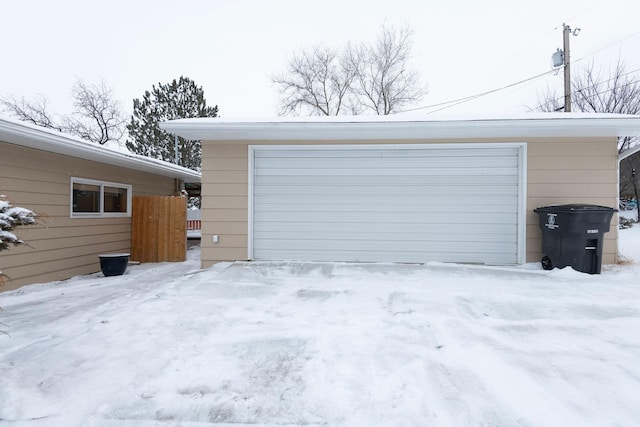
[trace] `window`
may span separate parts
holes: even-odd
[[[131,207],[132,187],[128,185],[77,178],[71,178],[71,217],[98,217],[131,216]]]

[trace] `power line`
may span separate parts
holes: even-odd
[[[570,18],[564,20],[563,22],[567,22],[571,21],[580,16],[581,16],[597,7],[606,2],[608,0],[603,0],[598,3],[597,3],[590,7],[575,15]],[[555,28],[556,30],[561,27],[559,26]]]
[[[632,34],[616,41],[608,45],[590,53],[574,61],[574,62],[578,62],[590,56],[592,56],[615,45],[619,44],[628,39],[636,36],[640,34],[640,31],[637,32]]]
[[[428,114],[458,105],[465,102],[503,90],[513,87],[518,85],[541,77],[554,72],[554,70],[551,70],[525,79],[499,88],[477,94],[444,102],[420,107],[405,110],[398,112],[401,113],[422,110],[435,107],[444,106],[444,107],[427,113]]]
[[[602,81],[595,84],[574,90],[570,91],[572,95],[587,89],[594,89],[603,84],[611,81],[617,78],[623,77],[632,73],[640,71],[640,68],[613,77],[607,80]],[[638,83],[640,83],[640,77],[639,79],[625,82],[620,86],[611,88],[592,94],[594,96],[600,95]],[[538,107],[548,107],[552,102],[557,101],[563,98],[563,96],[550,99]]]
[[[430,105],[403,110],[397,113],[411,112],[421,110],[437,107],[443,107],[426,113],[431,114],[443,110],[471,101],[484,96],[510,88],[536,79],[557,71],[554,69],[496,89],[465,97]],[[639,31],[586,55],[572,62],[578,62],[603,50],[607,49],[639,34]],[[508,62],[521,51],[537,43],[543,38],[552,31],[548,31],[537,39],[523,47],[517,50],[502,63]],[[566,22],[574,19],[594,9],[608,0],[603,0],[564,21]],[[637,69],[624,74],[623,76],[639,70]],[[597,84],[601,84],[612,80],[610,79],[606,81]],[[548,101],[545,105],[552,101]],[[497,65],[494,69],[499,67]],[[554,30],[558,28],[557,26]]]
[[[474,107],[471,111],[476,111],[487,106],[489,104],[493,103],[502,99],[520,90],[529,85],[534,84],[537,80],[532,80],[523,84],[513,88],[509,91],[507,91],[499,96],[486,101]]]
[[[595,87],[600,86],[600,85],[624,76],[640,71],[640,68],[639,68],[617,75],[613,75],[615,76],[608,79],[600,82],[599,82],[594,85],[590,86],[593,87]]]
[[[475,99],[499,91],[527,82],[554,72],[557,70],[551,70],[529,78],[503,87],[478,94],[445,102],[401,111],[403,112],[407,112],[447,105],[447,106],[427,113],[429,114],[443,110]],[[588,54],[572,62],[578,62],[601,51],[609,48],[614,45],[621,43],[626,40],[640,34],[640,31],[618,40],[606,46]],[[640,71],[640,69],[636,69],[619,76],[619,77]],[[613,79],[614,78],[598,83],[598,85],[605,83]],[[606,1],[606,0],[595,5],[594,7]],[[550,101],[543,105],[547,105]]]
[[[576,63],[587,58],[596,54],[613,46],[621,43],[626,40],[636,36],[636,35],[640,34],[640,31],[637,32],[617,40],[610,44],[588,54],[571,62]],[[598,82],[594,85],[588,86],[578,90],[582,90],[590,88],[595,88],[612,80],[640,71],[640,68],[618,75],[603,81]],[[548,107],[551,102],[559,100],[562,97],[558,97],[551,99],[538,107]],[[612,89],[599,93],[594,94],[599,95],[610,91],[614,89]],[[570,90],[572,96],[576,91]]]
[[[499,68],[504,64],[511,62],[511,60],[521,52],[540,42],[541,40],[545,38],[559,28],[559,26],[544,33],[532,41],[525,45],[514,51],[506,58],[501,62],[489,70],[477,79],[475,80],[480,80],[489,74],[493,71]],[[590,11],[604,3],[609,0],[603,0],[582,11],[570,18],[565,20],[564,22],[568,22]]]

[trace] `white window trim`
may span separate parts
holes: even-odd
[[[69,204],[71,218],[94,218],[117,217],[131,217],[132,201],[132,185],[83,178],[71,177]],[[95,185],[100,187],[99,212],[73,212],[73,188],[75,183],[82,184]],[[104,212],[104,187],[113,187],[125,189],[127,190],[127,212]]]

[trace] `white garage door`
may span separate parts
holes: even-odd
[[[524,174],[525,144],[502,144],[482,144],[303,146],[253,146],[249,147],[250,178],[249,258],[256,260],[357,261],[414,262],[434,261],[497,264],[515,264],[524,261]]]

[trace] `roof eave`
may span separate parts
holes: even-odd
[[[161,123],[162,129],[188,139],[207,140],[364,140],[480,138],[554,137],[611,137],[640,135],[640,117],[629,117],[614,118],[608,117],[557,119],[518,119],[423,121],[319,122],[315,121],[275,122],[231,122],[203,120],[172,121]]]
[[[0,141],[31,148],[82,159],[161,175],[189,182],[202,182],[200,173],[183,167],[144,157],[111,150],[101,146],[78,141],[74,138],[34,126],[30,126],[23,123],[0,119]]]

